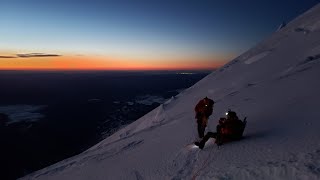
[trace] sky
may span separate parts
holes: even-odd
[[[192,69],[214,69],[231,60],[273,33],[283,21],[288,22],[318,3],[318,0],[255,0],[195,0],[191,1],[185,0],[103,0],[0,0],[0,70],[12,69],[17,70],[114,70],[169,70]]]

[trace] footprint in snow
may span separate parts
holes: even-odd
[[[230,93],[226,96],[234,96],[238,94],[239,92],[240,91],[235,91]]]
[[[133,172],[136,178],[136,180],[144,180],[143,176],[139,173],[140,172],[136,170],[134,171]]]
[[[255,83],[249,83],[245,86],[248,87],[252,87],[258,85]]]

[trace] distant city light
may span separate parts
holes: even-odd
[[[180,73],[175,73],[178,74],[189,74],[187,75],[191,74],[195,74],[197,73],[187,72],[182,72]]]

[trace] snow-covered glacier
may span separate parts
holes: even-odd
[[[320,110],[320,5],[317,5],[292,21],[265,40],[212,73],[191,87],[183,91],[146,115],[107,138],[81,154],[62,161],[24,177],[21,179],[53,179],[57,180],[84,179],[140,179],[276,179],[320,179]],[[207,130],[213,131],[220,117],[224,116],[226,110],[230,109],[236,111],[240,118],[248,117],[248,123],[243,140],[226,144],[218,148],[210,139],[202,151],[191,144],[197,139],[196,122],[193,109],[197,102],[207,96],[215,101],[214,112],[210,118]]]

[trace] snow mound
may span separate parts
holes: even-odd
[[[319,117],[320,87],[319,79],[320,75],[320,33],[317,29],[320,18],[320,4],[291,22],[264,41],[201,80],[193,86],[187,89],[136,121],[120,130],[83,153],[60,162],[31,174],[21,179],[57,179],[61,180],[80,179],[187,179],[320,179],[320,133],[319,129],[320,125]],[[219,118],[230,108],[238,113],[239,118],[249,117],[243,140],[226,144],[218,149],[212,140],[208,141],[204,149],[200,150],[192,145],[197,138],[196,125],[193,109],[197,102],[206,96],[216,101],[214,111],[209,120],[207,131],[214,131]],[[295,32],[297,28],[307,29],[309,34]]]

